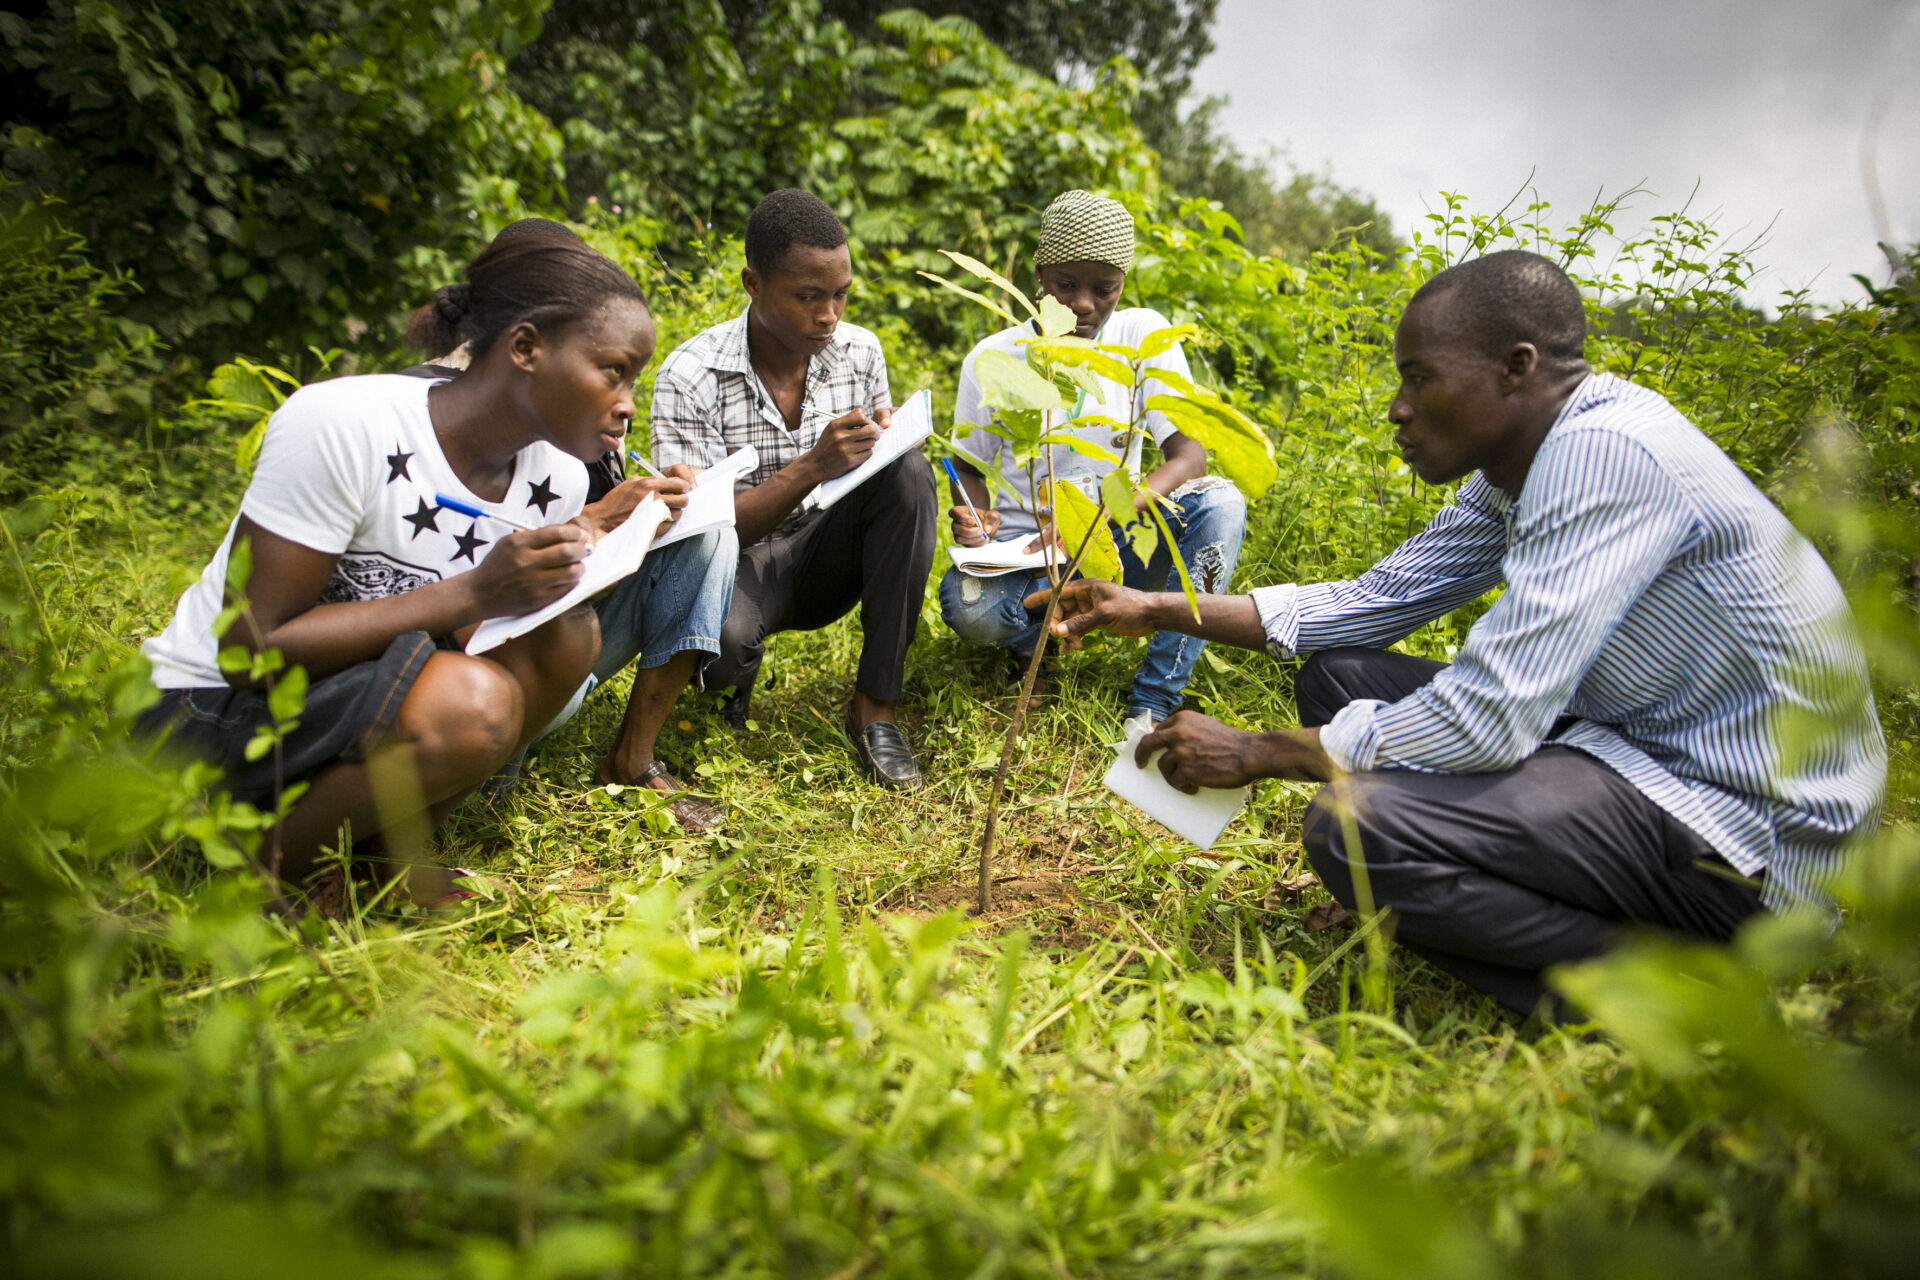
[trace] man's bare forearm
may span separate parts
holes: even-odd
[[[735,521],[739,544],[743,547],[756,543],[774,530],[825,477],[816,474],[818,468],[809,455],[803,455],[762,483],[735,496]]]
[[[1152,612],[1157,629],[1174,631],[1245,649],[1264,650],[1268,639],[1251,595],[1198,595],[1199,615],[1197,620],[1182,592],[1150,593]]]

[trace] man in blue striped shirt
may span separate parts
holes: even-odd
[[[1261,776],[1329,781],[1308,811],[1302,843],[1325,884],[1349,908],[1363,898],[1394,910],[1399,941],[1509,1006],[1531,1012],[1545,996],[1542,969],[1602,953],[1633,923],[1718,940],[1760,908],[1818,903],[1849,842],[1877,827],[1887,762],[1862,652],[1842,592],[1823,560],[1725,455],[1662,396],[1586,366],[1584,309],[1576,286],[1547,258],[1511,250],[1441,271],[1414,296],[1395,335],[1401,385],[1389,411],[1404,460],[1429,485],[1466,478],[1453,505],[1357,580],[1204,597],[1197,624],[1179,595],[1139,593],[1094,580],[1068,586],[1057,633],[1178,631],[1278,654],[1312,652],[1295,681],[1303,729],[1248,734],[1192,712],[1175,715],[1138,745],[1178,787],[1239,786]],[[1388,652],[1383,647],[1504,583],[1451,665]]]

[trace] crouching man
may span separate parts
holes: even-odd
[[[1068,585],[1056,634],[1145,634],[1165,627],[1278,655],[1312,652],[1295,683],[1302,728],[1250,734],[1190,712],[1175,716],[1139,744],[1177,787],[1236,786],[1263,776],[1333,782],[1311,804],[1302,834],[1307,855],[1331,893],[1353,908],[1361,875],[1375,905],[1392,910],[1401,943],[1511,1008],[1533,1012],[1545,996],[1543,969],[1603,953],[1632,925],[1724,941],[1755,911],[1817,902],[1849,843],[1878,825],[1887,759],[1860,645],[1840,587],[1816,551],[1713,443],[1660,395],[1586,366],[1583,304],[1575,285],[1547,258],[1512,250],[1444,270],[1417,293],[1398,326],[1394,353],[1402,382],[1389,410],[1403,458],[1430,485],[1467,477],[1452,505],[1360,578],[1346,582],[1262,587],[1245,596],[1204,596],[1198,624],[1178,595],[1140,593],[1093,580]],[[1451,665],[1389,652],[1383,647],[1504,583]]]

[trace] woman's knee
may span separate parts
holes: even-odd
[[[547,656],[557,682],[569,688],[577,687],[594,668],[600,654],[601,640],[598,615],[590,605],[581,604],[559,615],[541,628],[546,635],[542,650]]]
[[[524,696],[518,684],[499,664],[457,653],[437,653],[428,661],[400,710],[400,726],[422,766],[448,770],[455,774],[486,776],[506,760],[516,747],[524,716]]]
[[[1246,516],[1246,500],[1236,486],[1226,477],[1215,475],[1203,475],[1180,485],[1168,497],[1178,505],[1182,522],[1191,523],[1204,518],[1224,526],[1244,527]]]

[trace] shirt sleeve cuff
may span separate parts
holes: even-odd
[[[1296,650],[1298,633],[1297,584],[1287,583],[1253,589],[1249,594],[1255,605],[1267,640],[1267,649],[1272,656],[1282,658],[1292,656]]]
[[[1320,744],[1331,760],[1345,772],[1361,772],[1373,769],[1377,746],[1375,727],[1375,713],[1387,703],[1376,699],[1356,699],[1345,706],[1321,729]]]

